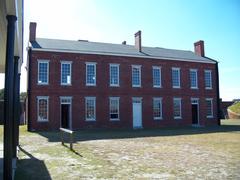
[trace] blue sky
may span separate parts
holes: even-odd
[[[188,50],[193,50],[193,43],[200,39],[205,41],[205,55],[219,61],[220,77],[220,96],[225,100],[230,100],[234,98],[240,98],[240,79],[238,75],[240,72],[240,25],[239,21],[240,17],[240,0],[135,0],[123,0],[119,1],[115,0],[50,0],[25,0],[24,15],[25,19],[24,26],[24,33],[25,47],[27,47],[29,22],[32,21],[37,22],[37,37],[78,40],[79,39],[86,39],[91,41],[115,43],[120,43],[125,39],[129,45],[134,43],[134,33],[139,30],[142,30],[142,42],[143,46],[149,46]],[[21,91],[26,91],[26,73],[24,63],[22,70]],[[26,51],[24,58],[26,63]],[[0,84],[2,88],[5,84]]]

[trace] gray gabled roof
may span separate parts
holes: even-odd
[[[65,52],[83,53],[90,54],[97,54],[110,55],[125,56],[145,58],[163,59],[172,60],[189,61],[198,62],[211,63],[215,63],[214,61],[207,58],[196,55],[193,51],[180,50],[168,49],[156,47],[142,47],[142,52],[140,52],[132,45],[115,44],[107,43],[94,42],[84,41],[80,41],[62,40],[52,39],[36,38],[36,41],[31,43],[33,51],[34,50],[46,51]]]

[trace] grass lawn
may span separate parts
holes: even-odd
[[[224,120],[221,127],[195,128],[175,128],[131,131],[127,130],[106,131],[102,130],[80,131],[76,133],[74,148],[74,152],[70,151],[67,147],[61,145],[58,132],[47,132],[33,133],[27,132],[25,126],[21,127],[20,133],[20,148],[18,166],[16,173],[16,179],[102,179],[194,179],[240,179],[240,120]]]
[[[240,102],[238,102],[229,107],[230,110],[238,114],[240,114]]]

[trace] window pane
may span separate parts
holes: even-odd
[[[95,73],[96,75],[95,70],[95,64],[87,64],[87,70],[86,68],[87,74],[87,84],[95,85],[96,83],[96,78]]]
[[[157,87],[161,86],[161,75],[160,68],[153,68],[153,86],[159,86]]]
[[[211,117],[212,115],[213,117],[212,106],[212,100],[206,100],[207,110],[207,116]]]
[[[193,88],[197,88],[197,72],[195,71],[190,71],[190,77],[191,87]]]
[[[61,64],[62,71],[61,82],[64,84],[71,84],[71,71],[70,73],[71,69],[71,64],[67,63],[62,63],[64,64]]]
[[[181,117],[181,100],[179,99],[174,99],[174,117]]]
[[[172,83],[173,87],[180,87],[180,69],[172,69]]]
[[[95,120],[95,99],[86,99],[86,119]]]
[[[110,98],[110,119],[119,119],[119,99],[116,98],[115,100],[115,98],[113,99]]]
[[[48,62],[39,62],[39,66],[38,70],[39,68],[38,77],[38,83],[48,83]]]
[[[38,99],[38,121],[47,121],[48,119],[48,100],[46,99]]]
[[[211,88],[212,86],[211,72],[212,71],[205,71],[205,87],[207,88]]]
[[[119,67],[116,65],[112,66],[114,65],[110,65],[110,85],[118,85],[119,83]]]
[[[153,102],[153,114],[155,119],[160,119],[162,116],[162,103],[161,99],[154,99]]]
[[[141,85],[140,74],[140,67],[133,67],[132,70],[132,85],[135,86],[140,86]]]

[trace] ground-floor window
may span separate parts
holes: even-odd
[[[110,109],[110,120],[119,120],[119,97],[110,97],[109,101]]]
[[[85,111],[86,121],[95,121],[96,119],[96,98],[94,97],[86,97],[85,100]]]
[[[163,119],[162,118],[162,98],[153,98],[153,116],[155,120]]]
[[[38,96],[37,99],[37,113],[38,111],[37,115],[38,114],[37,118],[38,122],[44,122],[48,121],[48,96]]]
[[[212,118],[213,116],[213,102],[212,104],[213,100],[212,98],[207,98],[206,100],[207,114],[207,118]]]
[[[174,119],[181,119],[182,118],[181,109],[181,98],[174,98],[173,100],[174,108],[173,106],[174,114]]]

